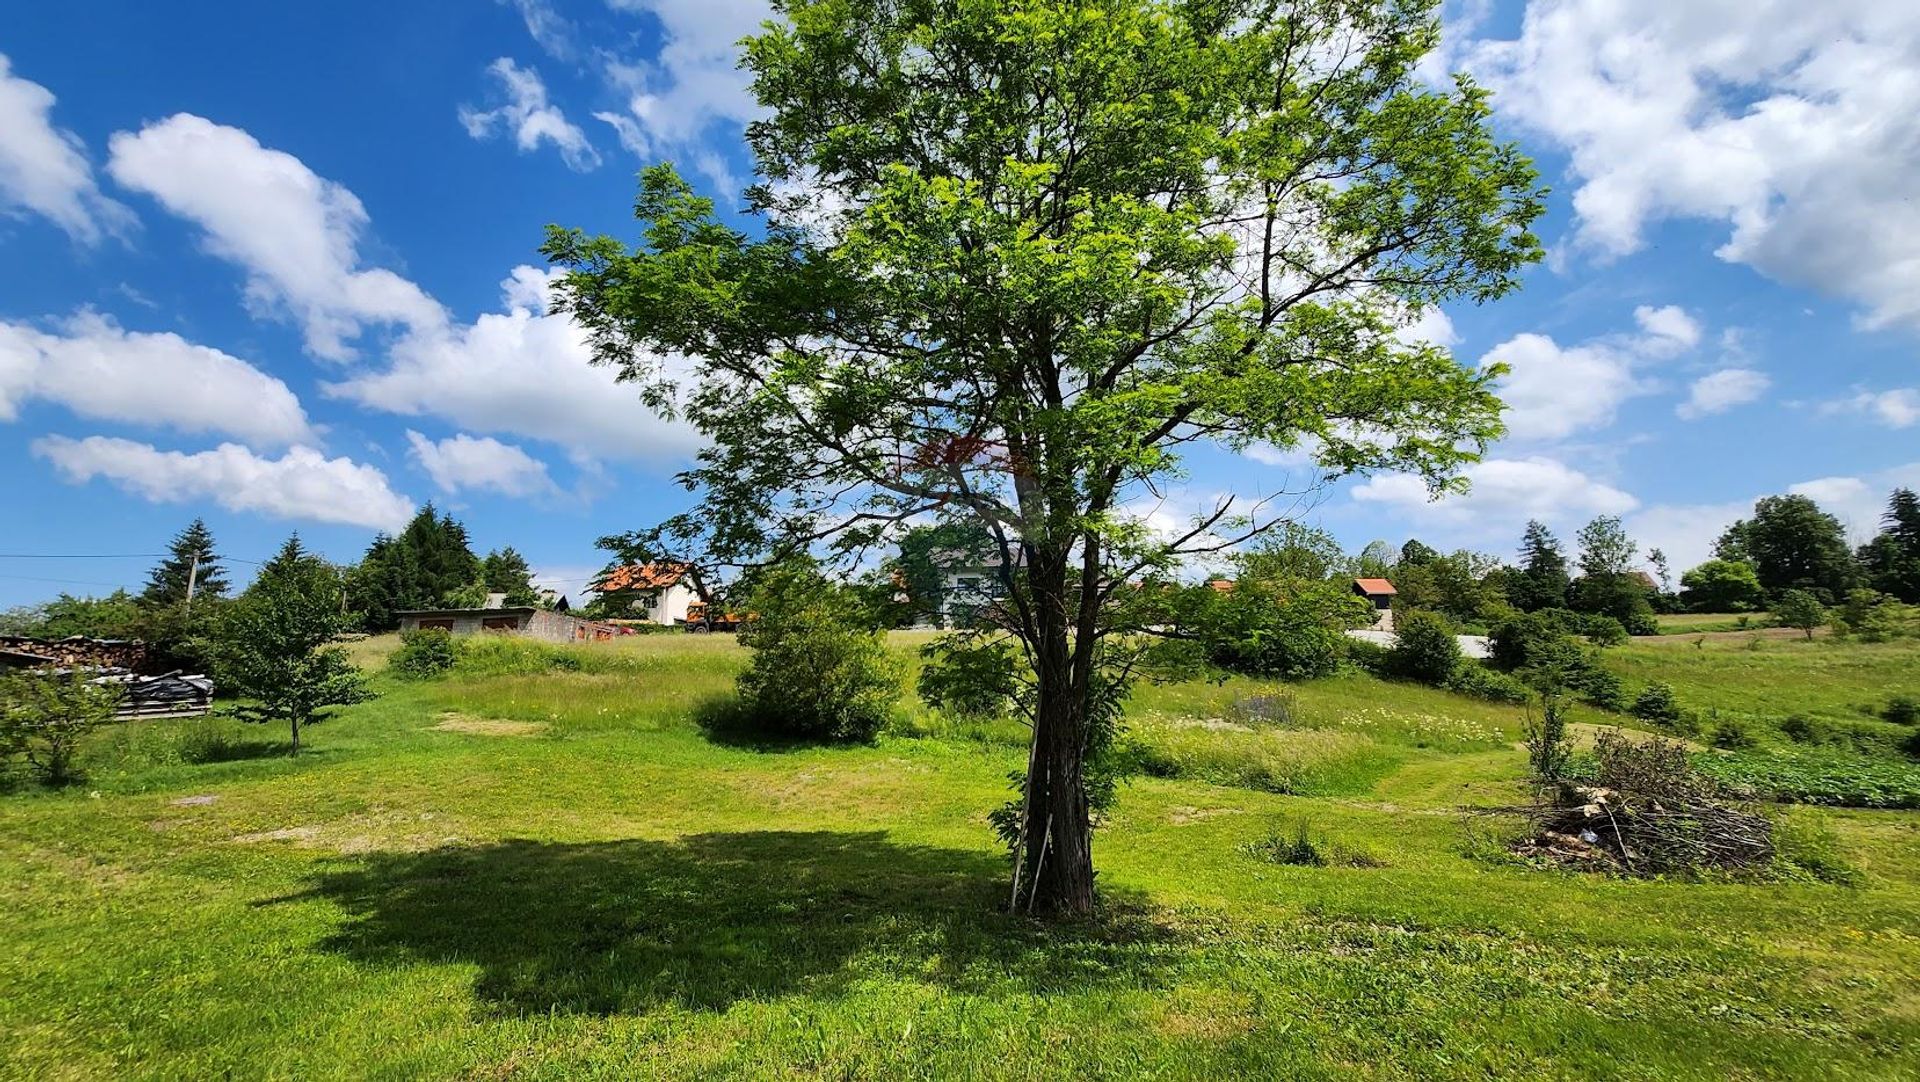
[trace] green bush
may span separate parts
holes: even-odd
[[[1444,685],[1462,661],[1462,654],[1452,625],[1438,614],[1416,610],[1396,616],[1395,643],[1390,652],[1389,667],[1395,675],[1436,686]]]
[[[1199,636],[1208,662],[1230,672],[1292,680],[1312,679],[1334,673],[1346,649],[1345,629],[1364,618],[1365,603],[1350,592],[1326,583],[1290,580],[1284,584],[1262,581],[1243,581],[1224,593],[1204,587],[1194,588],[1198,602],[1193,631]]]
[[[1920,722],[1920,700],[1914,696],[1905,694],[1896,694],[1890,698],[1881,712],[1882,719],[1890,723],[1910,725]]]
[[[1709,731],[1708,736],[1714,747],[1724,750],[1741,750],[1755,747],[1758,742],[1753,733],[1751,724],[1745,719],[1737,716],[1721,717],[1714,722]]]
[[[1624,711],[1628,705],[1623,684],[1617,675],[1601,666],[1596,660],[1583,656],[1580,669],[1574,673],[1569,685],[1578,695],[1582,701],[1599,709],[1617,712]]]
[[[1516,704],[1525,703],[1531,697],[1527,686],[1508,674],[1492,669],[1478,661],[1464,658],[1450,675],[1444,686],[1454,692],[1493,702]]]
[[[752,615],[739,631],[740,642],[752,651],[752,661],[736,682],[746,722],[766,735],[850,741],[870,741],[886,723],[900,694],[899,674],[868,609],[855,592],[826,578],[812,562],[796,560],[767,570],[747,597],[744,608]]]
[[[416,680],[429,679],[443,674],[454,667],[460,656],[460,645],[448,631],[436,628],[407,631],[400,634],[401,644],[388,659],[387,666],[390,672],[401,679]]]
[[[23,757],[37,777],[47,785],[66,785],[81,779],[77,756],[82,740],[97,727],[113,720],[122,692],[118,685],[94,683],[87,673],[76,670],[57,674],[28,671],[0,678],[0,758]]]
[[[1636,718],[1653,725],[1665,727],[1673,727],[1680,722],[1682,715],[1672,687],[1664,682],[1654,682],[1642,689],[1629,708],[1629,713]]]
[[[917,681],[917,693],[928,705],[961,719],[982,719],[1002,716],[1011,708],[1018,686],[1016,675],[1016,648],[1010,640],[981,641],[965,636],[949,636],[930,643],[922,648],[923,667]]]
[[[1391,676],[1391,648],[1379,643],[1361,639],[1349,638],[1345,645],[1346,659],[1354,667],[1377,676]]]

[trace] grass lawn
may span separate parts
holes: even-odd
[[[1145,764],[1095,838],[1104,913],[1091,923],[1050,927],[1004,911],[1006,864],[985,823],[1024,758],[1018,728],[957,727],[908,705],[894,734],[863,748],[756,748],[710,741],[693,721],[744,660],[729,636],[656,636],[573,652],[568,672],[507,648],[430,684],[379,682],[383,695],[310,730],[311,749],[287,760],[280,734],[215,722],[148,722],[98,734],[87,787],[0,796],[0,1075],[22,1078],[714,1078],[1920,1078],[1920,813],[1783,810],[1798,829],[1828,833],[1858,882],[1638,882],[1525,868],[1501,856],[1502,819],[1460,811],[1519,799],[1518,710],[1352,676],[1286,689],[1239,681],[1143,688],[1128,722]],[[1914,669],[1914,646],[1863,647],[1865,663],[1768,641],[1761,671],[1740,648],[1678,642],[1616,651],[1631,679],[1671,679],[1687,693],[1744,696],[1742,680],[1783,680],[1778,696],[1841,711],[1886,689],[1841,684]],[[1267,862],[1255,847],[1300,825],[1381,867],[1292,867]],[[376,664],[387,639],[355,648]]]

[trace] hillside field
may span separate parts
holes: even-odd
[[[1014,724],[954,725],[905,698],[894,728],[870,747],[772,746],[712,737],[698,725],[746,659],[730,636],[659,635],[570,650],[490,643],[445,678],[412,684],[378,676],[379,697],[312,728],[299,758],[285,756],[285,734],[221,719],[133,723],[95,734],[83,787],[0,795],[0,1076],[12,1078],[1401,1078],[1920,1079],[1920,811],[1773,806],[1796,862],[1764,881],[1637,881],[1527,866],[1506,853],[1512,819],[1473,811],[1523,800],[1522,710],[1355,674],[1286,687],[1239,680],[1142,687],[1129,708],[1129,741],[1141,765],[1094,839],[1104,910],[1094,923],[1050,925],[1005,912],[1007,862],[986,825],[1024,759],[1023,730]],[[1652,679],[1670,682],[1687,705],[1748,717],[1758,741],[1746,757],[1801,755],[1772,720],[1797,713],[1880,740],[1872,712],[1893,693],[1920,693],[1920,643],[1859,644],[1715,632],[1701,643],[1682,632],[1609,652],[1630,693]],[[1265,844],[1305,832],[1337,857],[1328,867],[1275,864]],[[358,660],[377,671],[392,639],[356,644]],[[906,668],[923,636],[894,636]],[[1583,723],[1625,721],[1583,709]]]

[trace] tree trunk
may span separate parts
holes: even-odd
[[[291,750],[290,754],[297,755],[300,749],[300,719],[295,716],[290,718],[291,740]]]
[[[1037,689],[1033,756],[1027,786],[1024,844],[1018,874],[1024,886],[1015,902],[1034,912],[1055,915],[1084,915],[1095,905],[1090,823],[1083,773],[1086,739],[1086,705],[1075,680],[1069,641],[1063,553],[1059,563],[1037,559],[1032,578],[1039,641],[1035,644]]]

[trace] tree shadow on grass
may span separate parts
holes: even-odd
[[[632,1013],[667,1004],[719,1012],[738,1000],[796,993],[832,997],[864,977],[883,976],[934,982],[975,993],[1010,988],[1037,994],[1070,990],[1123,975],[1131,985],[1154,984],[1166,936],[1136,905],[1111,901],[1099,920],[1050,926],[1004,912],[1006,863],[986,853],[894,844],[883,832],[750,832],[704,834],[669,842],[635,840],[572,844],[512,840],[476,848],[375,854],[318,876],[311,892],[343,907],[346,922],[323,946],[357,960],[385,963],[471,963],[480,967],[474,992],[506,1014]]]
[[[786,734],[775,731],[768,720],[755,714],[752,708],[735,694],[729,693],[704,699],[695,705],[692,711],[693,721],[709,742],[721,746],[764,753],[781,753],[828,747],[845,747],[854,742]]]

